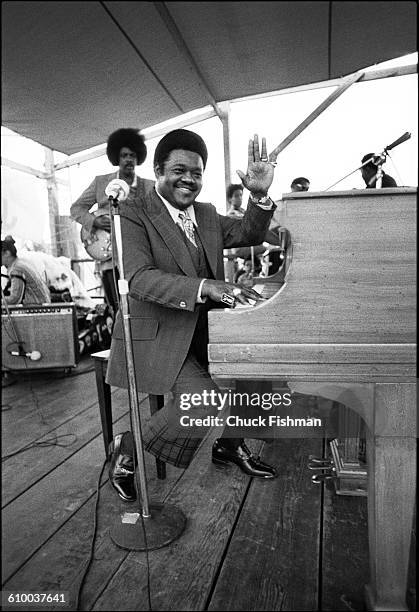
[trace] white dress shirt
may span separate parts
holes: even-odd
[[[157,184],[156,182],[155,189],[157,194],[160,198],[168,211],[175,224],[179,225],[184,232],[181,219],[178,214],[183,212],[188,214],[194,225],[194,227],[199,227],[196,220],[195,211],[193,205],[191,205],[186,209],[182,211],[178,209],[171,204],[162,196],[158,190]],[[197,294],[196,303],[204,303],[208,298],[202,298],[201,295],[202,287],[206,279],[205,278],[201,280]]]

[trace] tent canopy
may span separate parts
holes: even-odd
[[[336,78],[377,63],[416,51],[416,2],[114,2],[29,2],[7,1],[2,3],[3,125],[50,148],[69,155],[103,143],[114,129],[121,126],[145,128],[190,111],[228,100]]]

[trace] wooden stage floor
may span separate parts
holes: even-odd
[[[146,453],[150,501],[171,503],[182,509],[187,518],[186,529],[180,538],[168,547],[149,552],[148,556],[143,552],[129,552],[114,546],[108,532],[121,512],[133,510],[133,505],[121,502],[107,481],[107,468],[103,474],[97,513],[97,532],[92,563],[81,594],[80,610],[149,610],[148,583],[152,610],[250,610],[363,610],[363,586],[368,580],[368,551],[365,498],[336,496],[332,485],[313,485],[307,465],[309,454],[322,455],[323,440],[280,440],[269,444],[255,443],[266,460],[278,466],[279,478],[267,482],[250,479],[235,466],[219,469],[210,462],[210,453],[214,431],[203,444],[192,465],[185,471],[167,466],[167,479],[157,480],[154,460]],[[57,609],[76,610],[76,595],[89,557],[94,523],[97,484],[104,457],[95,380],[91,359],[87,356],[70,376],[59,373],[18,375],[16,383],[3,389],[3,464],[3,592],[66,592],[70,601],[67,606],[23,606],[19,609]],[[128,429],[129,417],[126,391],[114,389],[112,395],[115,433]],[[148,414],[148,399],[141,395],[141,405]],[[55,440],[61,445],[44,445]],[[18,452],[29,444],[28,451]],[[408,598],[413,601],[412,588]]]

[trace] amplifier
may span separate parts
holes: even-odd
[[[76,367],[79,357],[79,351],[77,325],[75,305],[70,303],[52,305],[14,306],[2,307],[2,370],[26,370],[64,368]]]

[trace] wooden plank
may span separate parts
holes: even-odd
[[[187,518],[187,527],[182,536],[168,547],[149,553],[152,606],[153,610],[204,610],[211,586],[217,574],[219,564],[248,486],[250,478],[231,465],[224,469],[219,469],[211,463],[210,454],[213,441],[220,431],[214,430],[209,435],[175,488],[165,501],[182,509]],[[144,565],[145,554],[131,552],[92,609],[97,610],[148,610],[145,572],[139,572],[139,564]]]
[[[71,380],[53,381],[49,384],[42,380],[31,386],[25,384],[21,389],[23,399],[19,402],[12,403],[12,409],[5,413],[5,419],[2,426],[7,428],[8,435],[3,440],[2,454],[8,454],[15,451],[60,426],[65,422],[82,413],[97,402],[96,386],[94,380],[94,373],[92,372]],[[8,399],[4,396],[3,403],[10,403]]]
[[[97,496],[93,495],[82,505],[73,514],[23,565],[16,574],[3,585],[3,590],[45,591],[52,590],[68,591],[70,595],[70,610],[75,610],[76,596],[89,554],[93,529],[94,508]],[[109,536],[109,530],[120,513],[128,509],[132,510],[136,505],[122,502],[107,481],[106,471],[101,489],[98,511],[98,526],[94,557],[82,594],[81,609],[90,609],[129,552],[115,547]],[[148,488],[151,501],[162,501],[181,476],[183,471],[167,465],[167,479],[163,481],[157,479],[154,458],[146,452],[145,460],[148,477]],[[142,585],[143,568],[136,566],[139,572],[138,587]],[[123,424],[126,429],[129,423],[126,416]],[[94,469],[94,478],[98,478],[99,470]],[[73,486],[71,479],[67,482],[69,487]],[[49,610],[60,609],[48,606]]]
[[[212,362],[233,362],[294,363],[359,363],[368,364],[387,363],[391,364],[398,363],[413,364],[416,360],[416,344],[304,344],[267,344],[257,343],[253,344],[241,343],[226,344],[218,343],[209,345],[209,357]]]
[[[96,439],[83,448],[83,453],[77,453],[40,481],[36,486],[32,487],[4,509],[3,514],[3,575],[5,580],[11,576],[46,540],[53,535],[94,492],[98,475],[102,466],[104,458],[100,440]],[[34,529],[34,517],[36,517],[36,529]]]
[[[321,509],[320,489],[312,484],[307,466],[309,453],[321,456],[322,440],[280,440],[266,446],[263,455],[265,461],[278,466],[278,479],[274,482],[265,482],[254,479],[252,483],[237,524],[207,610],[317,610],[318,590],[319,538]]]
[[[326,611],[332,611],[365,610],[363,585],[369,581],[368,542],[367,515],[367,501],[366,497],[338,496],[332,486],[325,488],[324,503],[322,576],[322,601],[319,609]]]
[[[259,362],[247,363],[237,362],[224,363],[216,362],[210,364],[209,370],[212,377],[216,378],[221,377],[240,379],[262,379],[273,380],[277,379],[286,380],[310,381],[365,382],[414,382],[416,378],[416,369],[414,364],[402,364],[398,363],[388,364],[341,364],[303,363],[271,363]]]
[[[2,495],[2,507],[6,506],[17,497],[44,477],[71,456],[78,452],[87,444],[95,438],[101,439],[99,410],[96,404],[92,406],[55,429],[53,435],[59,436],[73,434],[74,438],[62,439],[62,444],[68,444],[74,439],[74,443],[65,448],[60,446],[34,447],[9,459],[2,464],[2,476],[3,480]],[[127,392],[122,390],[113,395],[113,420],[120,427],[119,423],[121,418],[128,414]],[[39,442],[52,437],[50,432],[36,441]],[[3,435],[7,435],[7,428]],[[20,478],[15,478],[18,473]]]
[[[94,371],[71,380],[66,379],[54,381],[47,383],[39,381],[37,385],[33,387],[33,393],[26,385],[21,388],[21,394],[26,398],[22,401],[12,403],[10,399],[3,398],[3,404],[9,404],[13,407],[4,414],[3,429],[8,435],[3,437],[2,455],[5,455],[15,451],[49,433],[78,416],[95,406],[99,415],[97,392]],[[112,398],[118,391],[115,387],[112,391]],[[141,398],[146,397],[142,393]]]
[[[102,440],[97,437],[68,459],[35,485],[20,495],[18,499],[7,506],[3,512],[3,570],[5,580],[9,577],[50,537],[80,508],[95,491],[97,478],[104,461]],[[124,429],[129,429],[129,417],[124,417],[123,425]],[[33,520],[37,516],[35,530]]]
[[[86,394],[87,396],[90,389],[93,395],[95,388],[94,383],[92,389],[92,371],[89,370],[82,375],[66,376],[58,372],[45,373],[34,371],[26,373],[21,371],[16,376],[16,384],[10,386],[3,390],[3,403],[7,402],[12,404],[13,409],[21,409],[21,413],[19,417],[26,416],[35,410],[32,391],[36,392],[38,399],[44,403],[50,403],[70,392],[80,396],[79,405]],[[16,413],[10,420],[16,421]]]

